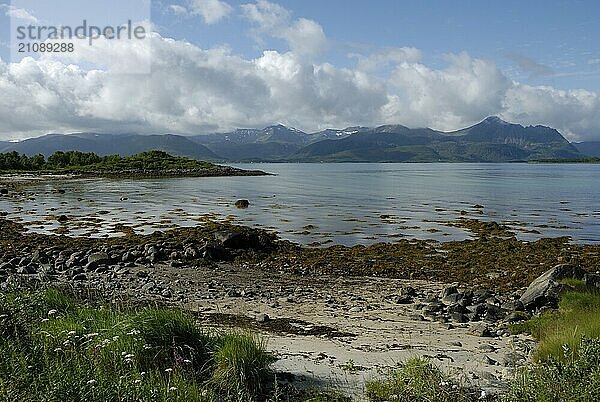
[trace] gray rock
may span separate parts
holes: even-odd
[[[411,296],[405,295],[395,296],[394,302],[397,304],[409,304],[413,303],[413,300]]]
[[[256,321],[259,323],[265,323],[269,321],[270,321],[270,316],[265,313],[261,313],[256,316]]]
[[[465,323],[469,322],[469,319],[467,315],[460,313],[456,312],[451,314],[451,319],[456,322],[461,323]]]
[[[483,359],[483,363],[489,365],[497,365],[498,363],[497,361],[493,359],[486,355],[484,355]]]
[[[238,208],[244,209],[249,207],[250,204],[248,200],[244,199],[240,199],[235,202],[235,206]]]
[[[556,303],[558,299],[558,295],[562,287],[558,281],[567,278],[583,279],[585,273],[581,268],[566,264],[562,264],[554,267],[547,271],[532,282],[519,300],[521,301],[526,309],[533,309],[547,305],[552,305]]]
[[[110,262],[109,261],[109,257],[107,253],[103,252],[97,252],[90,254],[88,257],[88,264],[95,264],[97,265]]]
[[[29,264],[25,266],[18,267],[16,271],[17,274],[26,275],[30,275],[38,273],[36,268],[33,264]]]
[[[512,300],[504,303],[500,306],[505,310],[512,311],[524,311],[525,309],[523,303],[519,300]]]
[[[446,303],[447,304],[453,304],[459,302],[463,297],[463,295],[459,293],[453,293],[442,298],[442,302]]]
[[[458,290],[456,286],[449,286],[442,290],[440,297],[443,299],[444,298],[450,295],[457,294],[458,292]]]
[[[471,327],[468,333],[475,336],[482,337],[491,337],[494,335],[488,326],[482,323],[475,325]]]
[[[600,274],[595,273],[595,274],[590,273],[586,273],[583,280],[587,286],[595,287],[600,288]]]
[[[506,311],[499,307],[492,304],[487,304],[486,307],[486,313],[484,319],[489,322],[495,322],[503,319],[506,315]]]
[[[72,278],[72,280],[77,281],[82,281],[87,280],[87,277],[85,273],[77,273],[79,274],[75,274]]]

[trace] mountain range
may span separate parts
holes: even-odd
[[[600,156],[600,142],[569,143],[556,129],[540,125],[530,126],[508,123],[497,117],[490,117],[470,127],[451,132],[444,132],[426,128],[410,128],[400,125],[385,125],[377,127],[350,127],[343,129],[329,129],[309,134],[293,128],[277,125],[259,129],[238,129],[231,132],[189,136],[169,134],[159,135],[78,133],[74,134],[50,134],[17,142],[0,142],[0,152],[15,151],[29,155],[40,153],[47,156],[58,150],[75,150],[96,153],[100,155],[117,154],[125,156],[152,149],[162,150],[172,154],[213,161],[249,162],[254,161],[285,162],[512,162],[545,159],[581,158],[587,156]]]

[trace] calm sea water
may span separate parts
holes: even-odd
[[[31,188],[32,199],[13,201],[0,198],[0,211],[7,211],[10,217],[28,222],[30,230],[49,233],[59,227],[53,217],[62,213],[74,218],[66,225],[70,234],[100,236],[114,234],[114,224],[129,223],[139,232],[149,232],[174,225],[194,226],[203,215],[212,214],[215,219],[232,219],[237,223],[270,229],[279,232],[281,237],[302,243],[363,244],[405,238],[433,239],[442,241],[468,238],[470,233],[443,224],[463,216],[506,223],[518,230],[519,237],[530,240],[550,236],[571,236],[576,243],[600,243],[600,165],[460,164],[242,164],[238,167],[266,170],[277,175],[263,177],[188,178],[140,180],[120,180],[98,179],[46,181]],[[241,198],[250,200],[250,208],[243,210],[235,208],[232,203]],[[476,204],[483,205],[483,209],[473,208]],[[539,234],[527,233],[535,229]]]

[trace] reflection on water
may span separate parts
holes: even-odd
[[[391,241],[400,237],[442,240],[466,239],[469,234],[460,229],[448,227],[443,222],[466,216],[508,223],[519,230],[519,237],[526,239],[567,235],[577,242],[600,242],[600,165],[460,164],[253,164],[237,166],[274,172],[277,176],[130,180],[91,179],[47,181],[31,188],[32,198],[18,201],[0,200],[0,209],[9,213],[9,217],[24,219],[32,230],[46,232],[60,228],[54,217],[64,214],[72,218],[61,230],[68,229],[68,233],[98,236],[115,233],[115,224],[131,224],[139,232],[148,232],[177,225],[196,225],[200,217],[210,214],[213,219],[231,219],[238,223],[276,230],[285,238],[306,244],[313,242],[343,244],[371,243],[377,241]],[[250,199],[249,209],[237,209],[233,204],[239,198]],[[473,208],[478,204],[485,208]]]

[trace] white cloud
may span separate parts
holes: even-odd
[[[240,127],[262,127],[278,122],[308,131],[326,128],[393,123],[453,130],[475,123],[490,115],[499,115],[507,120],[525,124],[543,124],[553,126],[572,139],[600,139],[600,93],[586,90],[563,91],[552,87],[534,87],[512,81],[491,61],[474,58],[465,53],[446,56],[446,66],[437,69],[422,62],[421,51],[413,48],[393,48],[357,56],[357,68],[340,68],[328,63],[318,63],[306,55],[315,51],[315,43],[301,38],[321,36],[323,30],[313,21],[292,18],[287,10],[272,3],[260,1],[247,6],[245,12],[266,33],[279,35],[290,44],[289,52],[265,51],[258,57],[249,59],[233,54],[229,48],[203,49],[186,42],[152,35],[152,69],[150,74],[114,74],[139,63],[144,54],[135,43],[127,41],[112,42],[98,40],[89,51],[68,55],[48,55],[38,60],[27,58],[18,63],[0,62],[0,139],[34,136],[49,132],[95,131],[102,132],[178,133],[189,134],[224,131]],[[383,66],[390,67],[391,73],[385,77],[372,72]],[[103,68],[91,70],[78,66],[105,64]]]
[[[232,6],[221,0],[189,0],[189,10],[191,14],[201,16],[206,24],[213,24],[228,16],[233,10]]]
[[[242,4],[242,9],[246,18],[256,25],[255,36],[259,43],[262,43],[261,36],[266,35],[285,40],[292,52],[308,57],[315,56],[320,54],[327,48],[327,40],[321,25],[312,20],[301,18],[294,20],[288,10],[278,4],[272,3],[266,0],[257,0],[256,3]]]
[[[357,68],[362,71],[371,71],[394,64],[406,62],[418,62],[422,57],[421,51],[413,47],[403,47],[401,48],[389,48],[366,55],[358,53],[350,53],[348,57],[357,59]]]
[[[188,14],[188,11],[186,7],[180,5],[174,4],[170,4],[167,9],[171,12],[177,15],[184,15]]]
[[[39,22],[38,19],[26,10],[24,9],[15,7],[11,5],[0,4],[0,9],[5,9],[5,15],[11,18],[19,20],[31,24],[36,24]]]
[[[419,63],[402,63],[396,67],[389,80],[391,100],[385,109],[385,121],[390,123],[397,122],[413,126],[427,126],[444,130],[451,130],[469,124],[487,116],[501,112],[504,95],[512,84],[492,62],[472,58],[466,53],[447,55],[448,67],[439,70],[433,69]]]

